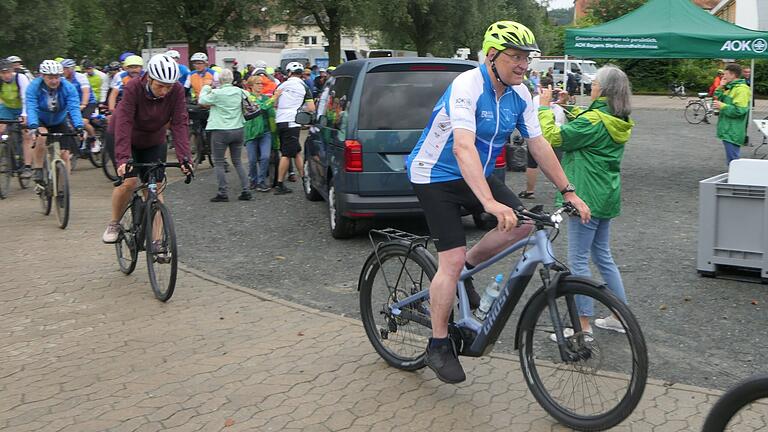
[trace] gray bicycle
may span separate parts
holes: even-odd
[[[549,215],[539,206],[529,211],[521,209],[517,211],[520,222],[533,224],[536,228],[529,237],[518,242],[471,270],[462,272],[457,288],[458,301],[449,319],[449,333],[461,356],[478,357],[489,354],[539,266],[542,285],[527,301],[520,315],[513,346],[519,351],[521,367],[529,389],[542,407],[560,423],[577,430],[593,431],[611,428],[626,419],[639,403],[646,385],[648,366],[646,345],[638,322],[627,306],[613,295],[602,282],[572,275],[555,257],[552,246],[565,214],[574,214],[575,210],[569,203]],[[372,230],[370,236],[374,250],[364,264],[359,280],[361,316],[366,333],[375,350],[390,366],[410,371],[425,367],[425,347],[431,334],[429,285],[437,270],[436,260],[428,250],[429,237],[415,235],[392,229]],[[464,282],[521,248],[524,254],[511,269],[498,297],[482,322],[471,313]],[[596,314],[611,314],[622,323],[624,333],[602,331],[593,335],[582,330],[576,304],[577,295],[594,299]]]

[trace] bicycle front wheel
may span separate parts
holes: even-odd
[[[154,293],[157,299],[164,302],[168,301],[174,293],[177,273],[177,246],[173,222],[169,210],[161,202],[154,202],[147,210],[146,229],[145,233],[146,241],[146,256],[150,282]]]
[[[378,252],[370,255],[363,268],[359,281],[360,311],[366,333],[375,350],[389,365],[404,370],[417,370],[425,366],[425,349],[431,334],[429,298],[402,308],[400,316],[394,316],[390,309],[391,305],[423,290],[428,290],[437,268],[434,258],[422,247],[410,248],[407,243],[392,242],[379,247]]]
[[[706,117],[706,107],[702,103],[698,102],[690,102],[686,107],[684,112],[684,116],[687,121],[691,124],[698,124],[702,122]]]
[[[55,212],[60,229],[65,229],[68,224],[70,213],[70,193],[67,170],[63,161],[57,160],[55,163],[55,169],[54,173],[56,177],[56,181]]]
[[[13,163],[9,149],[9,143],[5,142],[0,145],[0,198],[5,198],[9,195],[11,178],[13,174]]]
[[[753,402],[768,398],[768,374],[758,374],[744,380],[728,391],[717,401],[706,418],[702,432],[744,431],[763,430],[768,424],[768,410],[763,403],[761,407],[748,408]]]
[[[44,162],[42,170],[43,184],[37,184],[36,189],[40,202],[42,211],[44,215],[49,215],[51,211],[52,201],[52,180],[49,176],[49,163],[47,159]]]
[[[115,246],[118,263],[121,271],[125,274],[131,274],[135,269],[137,263],[138,253],[138,243],[140,237],[136,231],[141,226],[136,226],[132,223],[139,220],[136,214],[141,212],[140,206],[143,204],[140,198],[134,197],[133,201],[123,213],[120,222],[120,232],[118,237],[118,241]]]
[[[577,430],[594,431],[609,429],[626,419],[635,409],[641,398],[646,384],[648,364],[646,345],[638,323],[628,307],[606,289],[585,281],[567,280],[558,287],[553,307],[549,304],[546,293],[542,291],[531,300],[522,319],[519,352],[523,372],[529,388],[536,399],[549,414],[563,424]],[[593,326],[594,335],[572,330],[579,319],[576,302],[592,301],[594,305],[594,317],[604,317],[612,315],[621,323],[624,333],[603,330]],[[575,359],[563,361],[557,343],[551,339],[554,335],[553,316],[558,316],[563,326],[570,328],[564,332],[567,352],[576,354]]]

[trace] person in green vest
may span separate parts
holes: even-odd
[[[245,144],[249,162],[248,174],[250,181],[250,188],[262,192],[267,192],[272,188],[267,185],[267,175],[272,148],[277,140],[277,131],[275,119],[276,113],[274,106],[276,95],[271,97],[263,94],[263,82],[260,76],[254,75],[247,79],[246,88],[250,93],[249,100],[260,108],[262,114],[250,120],[246,121],[244,131]]]
[[[598,70],[591,91],[592,102],[587,110],[572,109],[575,119],[559,127],[550,106],[552,90],[542,90],[538,115],[544,137],[555,147],[563,151],[561,163],[565,173],[590,209],[593,218],[585,224],[577,217],[570,217],[568,223],[568,262],[573,275],[591,277],[589,262],[590,255],[608,287],[617,298],[626,303],[626,296],[621,276],[610,250],[610,228],[612,220],[621,213],[621,182],[620,167],[626,144],[629,140],[634,123],[629,117],[631,110],[631,87],[625,72],[612,65],[605,65]],[[590,320],[594,314],[592,298],[575,296],[582,328],[589,338],[593,338]],[[608,330],[625,333],[623,326],[615,316],[594,319],[595,326]],[[564,92],[558,102],[564,105],[568,98],[568,94]],[[559,206],[563,198],[558,196]]]
[[[745,144],[746,128],[748,119],[751,96],[751,91],[742,75],[742,67],[734,62],[726,66],[719,88],[714,93],[715,100],[714,107],[719,113],[717,128],[717,138],[723,141],[727,165],[733,160],[739,159],[741,146]]]
[[[26,74],[15,71],[13,63],[6,59],[0,57],[0,119],[5,120],[21,120],[23,125],[26,121],[26,105],[25,103],[27,86],[30,82]],[[32,136],[28,134],[23,134],[23,154],[25,167],[21,175],[25,178],[30,178],[32,174],[31,167],[32,149],[31,151],[32,140]],[[5,133],[6,125],[0,123],[0,134]]]
[[[106,104],[107,91],[109,86],[107,75],[94,67],[96,66],[89,60],[84,60],[82,66],[85,72],[87,78],[91,86],[93,93],[99,104]]]

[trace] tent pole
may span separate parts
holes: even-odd
[[[754,102],[755,92],[754,94],[755,72],[755,60],[754,57],[751,61],[750,89],[751,90],[750,99],[749,114],[747,126],[747,131],[752,123],[753,118]]]
[[[569,56],[566,54],[564,57],[564,67],[563,86],[563,90],[567,90],[567,82],[569,66]]]

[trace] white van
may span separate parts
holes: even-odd
[[[553,79],[556,85],[564,84],[564,73],[566,61],[564,57],[535,57],[530,62],[529,69],[545,73],[551,68],[553,69]],[[571,73],[579,73],[582,77],[582,82],[585,87],[585,91],[589,91],[593,79],[594,81],[597,70],[595,62],[590,60],[574,59],[569,58],[568,61],[569,68]]]
[[[290,48],[281,50],[279,67],[283,70],[288,63],[296,61],[305,64],[316,65],[322,68],[327,68],[329,65],[329,53],[322,48]],[[359,52],[353,49],[349,49],[341,48],[341,58],[342,62],[364,58]]]

